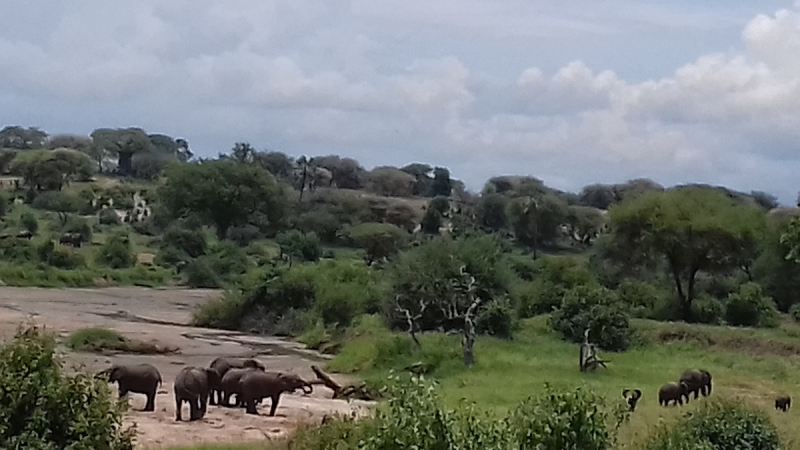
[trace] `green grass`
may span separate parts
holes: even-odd
[[[584,384],[611,401],[622,401],[621,391],[626,388],[640,388],[644,394],[632,419],[621,431],[622,448],[631,448],[651,434],[662,421],[671,421],[704,402],[702,398],[680,408],[658,406],[657,390],[664,383],[677,380],[684,369],[705,368],[712,373],[714,384],[712,396],[739,397],[768,411],[791,448],[800,445],[800,430],[793,425],[800,411],[793,409],[787,414],[776,412],[773,407],[774,395],[784,392],[794,396],[800,389],[800,357],[787,355],[792,336],[800,332],[800,327],[789,322],[774,330],[755,330],[635,321],[634,326],[643,343],[624,353],[600,352],[601,358],[609,360],[608,369],[600,369],[594,373],[581,373],[578,369],[578,346],[561,340],[547,329],[545,316],[525,321],[512,342],[480,337],[475,345],[476,365],[468,370],[461,364],[460,337],[429,334],[421,336],[422,351],[416,350],[409,337],[384,331],[376,318],[365,318],[352,332],[352,340],[328,366],[328,370],[361,374],[370,383],[382,383],[391,370],[398,371],[419,360],[437,367],[431,375],[437,380],[442,397],[448,406],[456,407],[463,398],[491,411],[505,413],[527,397],[541,393],[545,382],[567,390]],[[683,331],[684,338],[658,341],[667,331]]]
[[[98,353],[113,352],[118,352],[142,354],[165,354],[172,353],[178,349],[151,342],[144,342],[127,338],[112,330],[102,328],[94,327],[77,330],[66,339],[65,345],[75,351],[94,352]]]

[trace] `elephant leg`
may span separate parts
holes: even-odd
[[[218,396],[221,392],[215,389],[211,389],[210,392],[209,398],[209,402],[207,402],[211,405],[215,405],[218,403],[215,397],[215,393]]]
[[[206,394],[200,396],[200,404],[201,418],[204,417],[207,411],[207,398],[208,394]]]
[[[190,421],[194,421],[199,419],[200,417],[199,399],[196,397],[189,400],[190,410]]]
[[[700,389],[696,389],[698,390],[694,390],[694,398],[697,399],[699,398],[700,393]]]
[[[157,389],[152,390],[145,395],[147,395],[147,399],[146,404],[143,410],[147,412],[151,412],[155,411],[155,398],[157,393]]]
[[[232,394],[228,391],[222,391],[221,394],[222,396],[220,401],[220,405],[226,407],[230,407],[230,398]]]
[[[244,399],[244,401],[246,408],[246,413],[249,414],[258,414],[255,404],[255,399],[252,397],[248,396],[248,397]]]
[[[280,398],[280,394],[278,394],[271,397],[271,401],[270,416],[274,416],[276,412]]]
[[[129,391],[128,392],[127,386],[123,385],[120,385],[119,390],[119,397],[122,398],[126,397]]]
[[[182,419],[181,411],[182,407],[182,401],[180,398],[176,396],[176,421],[181,421]]]
[[[680,396],[677,400],[677,404],[682,406],[683,404],[683,398],[681,397]],[[688,403],[688,399],[687,397],[687,401]]]

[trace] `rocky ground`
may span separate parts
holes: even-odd
[[[149,362],[158,368],[165,380],[156,400],[156,412],[150,413],[140,412],[146,402],[144,396],[131,394],[131,410],[126,419],[130,423],[135,423],[138,431],[137,445],[141,448],[158,448],[206,443],[256,441],[284,435],[302,421],[319,421],[325,413],[363,413],[369,402],[333,400],[329,389],[318,385],[312,395],[291,394],[282,396],[276,417],[268,417],[269,400],[261,404],[259,416],[246,415],[243,410],[211,406],[204,420],[196,422],[176,422],[171,382],[185,365],[206,366],[217,356],[255,356],[270,370],[292,371],[312,380],[311,364],[324,365],[324,356],[304,349],[301,345],[276,338],[267,338],[187,326],[192,309],[207,298],[219,294],[212,290],[154,289],[134,288],[74,289],[45,289],[0,287],[0,339],[8,339],[22,322],[31,321],[63,337],[80,328],[100,326],[112,329],[129,338],[162,343],[179,348],[178,353],[169,355],[141,355],[119,354],[110,356],[67,352],[66,359],[69,369],[95,372],[117,362]],[[339,376],[333,378],[342,384],[351,381]],[[188,405],[184,405],[184,418],[188,416]]]

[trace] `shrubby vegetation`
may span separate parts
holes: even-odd
[[[132,430],[123,428],[122,415],[126,407],[124,402],[117,403],[113,398],[108,384],[84,374],[65,376],[56,357],[54,338],[33,328],[19,330],[14,338],[0,349],[0,381],[4,387],[0,394],[0,448],[50,448],[54,449],[87,448],[106,450],[132,449]]]

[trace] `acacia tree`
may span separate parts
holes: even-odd
[[[262,168],[254,165],[242,164],[230,159],[221,159],[192,164],[182,164],[170,166],[166,172],[166,182],[159,190],[159,197],[168,211],[176,217],[182,217],[192,214],[196,214],[216,227],[218,237],[224,240],[230,227],[244,225],[258,216],[267,218],[270,226],[274,226],[285,217],[285,196],[273,176]]]
[[[682,317],[686,321],[692,319],[692,303],[695,297],[695,283],[698,272],[717,272],[740,268],[747,260],[755,257],[753,250],[760,240],[765,228],[765,215],[760,208],[744,204],[713,190],[701,187],[684,187],[661,192],[647,193],[613,207],[609,212],[612,232],[612,244],[621,249],[616,254],[625,255],[643,251],[664,259],[674,283]]]

